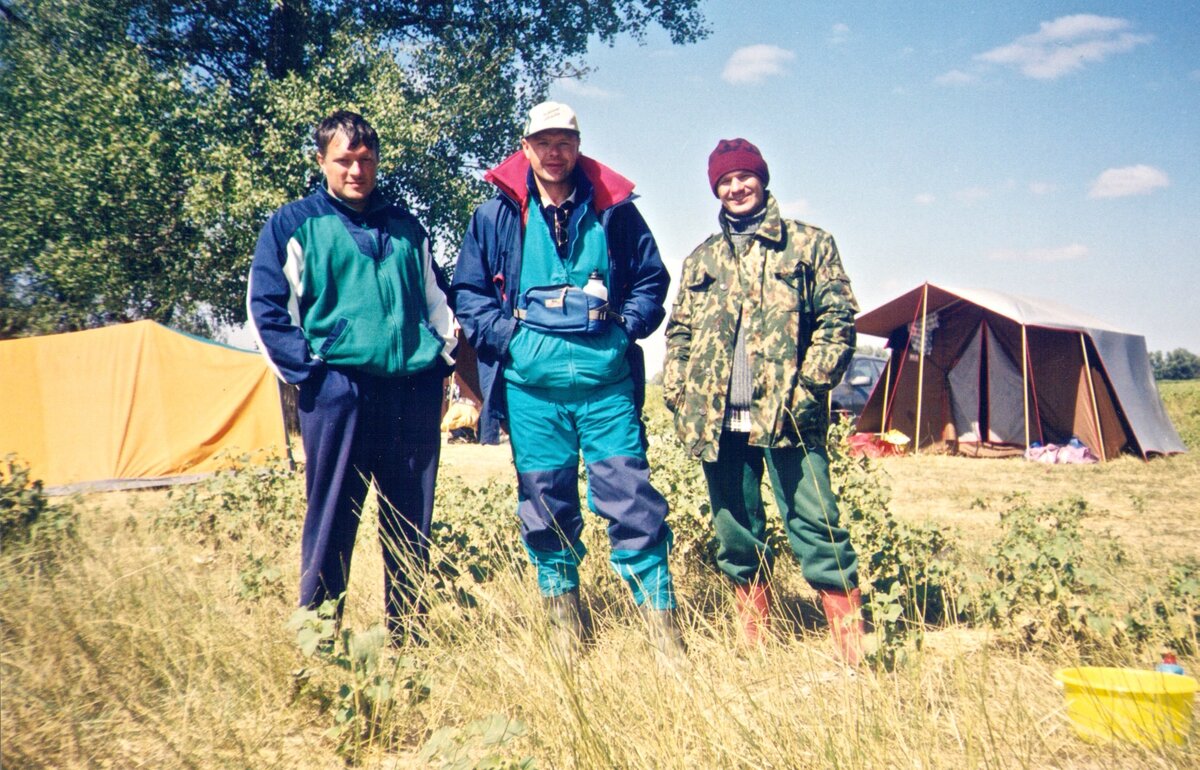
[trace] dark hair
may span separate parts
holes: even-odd
[[[377,156],[379,155],[379,140],[376,131],[360,114],[340,109],[321,121],[314,132],[314,138],[319,153],[324,154],[330,142],[339,131],[345,134],[349,140],[348,147],[353,148],[364,145]]]

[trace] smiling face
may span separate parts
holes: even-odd
[[[325,176],[329,192],[336,197],[358,211],[364,210],[368,199],[375,188],[378,157],[376,152],[363,143],[355,147],[349,147],[349,138],[344,131],[338,131],[330,140],[324,152],[317,153],[317,161]]]
[[[719,179],[716,188],[717,195],[725,210],[735,216],[745,216],[757,212],[765,203],[765,189],[759,177],[749,171],[735,170],[724,175]]]
[[[580,138],[575,132],[563,130],[546,130],[522,139],[522,151],[530,164],[541,195],[544,201],[558,203],[569,195],[573,189],[571,176],[579,157]]]

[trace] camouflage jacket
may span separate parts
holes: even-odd
[[[742,313],[753,383],[749,444],[766,447],[798,447],[806,434],[823,436],[827,423],[826,394],[840,380],[855,348],[854,317],[858,307],[831,234],[803,223],[781,218],[775,197],[768,195],[766,216],[744,254],[737,258],[722,219],[723,231],[710,237],[684,261],[679,291],[667,328],[662,392],[680,438],[690,452],[704,461],[715,461],[725,412],[739,317]]]

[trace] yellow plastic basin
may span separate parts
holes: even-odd
[[[1197,681],[1191,677],[1148,670],[1106,667],[1076,667],[1058,670],[1054,677],[1063,687],[1067,714],[1078,735],[1085,740],[1103,742],[1119,739],[1153,747],[1166,743],[1183,744],[1187,738],[1191,726],[1193,697],[1198,687]]]

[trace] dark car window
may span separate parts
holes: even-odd
[[[871,392],[880,378],[886,366],[886,361],[873,356],[855,354],[842,380],[832,391],[830,395],[831,410],[855,417],[862,411]]]

